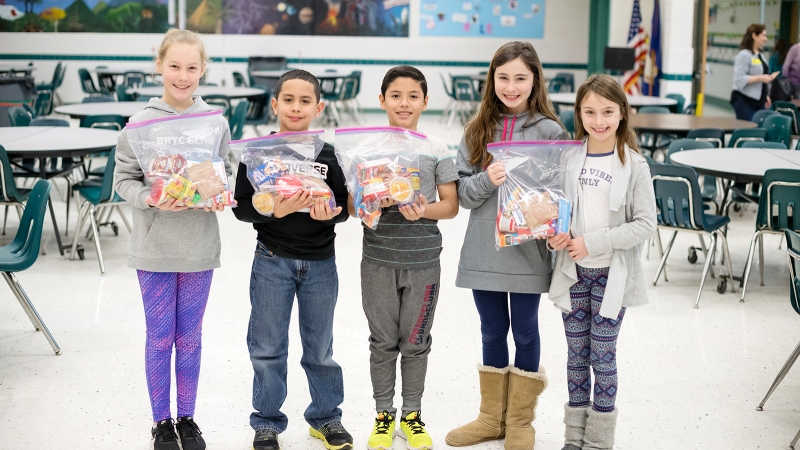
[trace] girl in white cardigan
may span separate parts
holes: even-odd
[[[576,138],[582,140],[586,153],[584,160],[568,178],[567,196],[574,202],[570,232],[548,238],[548,246],[558,251],[549,293],[549,297],[562,311],[568,347],[568,379],[569,401],[565,406],[566,441],[563,450],[596,450],[613,448],[617,411],[615,407],[617,388],[616,342],[626,307],[645,304],[647,299],[640,257],[642,245],[656,231],[656,207],[648,164],[638,152],[636,137],[629,125],[630,109],[623,91],[611,77],[599,73],[587,79],[577,92],[575,111]],[[594,370],[594,385],[590,376],[589,367]],[[594,387],[593,402],[590,390]]]

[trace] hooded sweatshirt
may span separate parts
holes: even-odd
[[[498,208],[498,187],[491,182],[485,168],[470,163],[470,153],[462,136],[457,156],[458,192],[460,206],[471,211],[459,262],[456,285],[463,288],[502,292],[531,293],[543,293],[548,291],[552,272],[549,255],[544,240],[535,240],[497,250],[495,246],[495,225]],[[532,141],[568,139],[568,135],[558,123],[540,114],[535,114],[529,122],[527,112],[516,115],[503,115],[497,124],[494,141]]]
[[[150,195],[151,181],[146,179],[127,137],[127,129],[122,129],[117,143],[114,189],[118,194],[132,205],[132,228],[128,264],[131,268],[154,272],[196,272],[220,268],[221,241],[216,213],[190,209],[179,211],[163,211],[148,205],[145,200]],[[130,118],[129,123],[134,123],[171,116],[195,114],[214,110],[199,97],[195,96],[193,105],[181,113],[158,98],[151,98],[145,109]],[[221,116],[208,117],[208,121],[220,121],[224,131],[222,143],[216,154],[224,161],[227,175],[231,175],[231,168],[228,157],[228,143],[231,137],[226,119]]]

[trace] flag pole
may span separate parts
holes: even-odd
[[[702,116],[704,103],[704,95],[706,75],[706,67],[708,36],[709,6],[709,0],[701,0],[703,14],[701,24],[701,28],[702,42],[700,48],[701,54],[699,71],[700,79],[696,102],[697,106],[695,112],[695,116]]]

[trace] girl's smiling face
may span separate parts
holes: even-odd
[[[158,72],[162,74],[164,89],[163,101],[181,111],[186,109],[193,104],[192,95],[195,91],[204,72],[205,63],[197,46],[183,43],[175,43],[168,48],[164,56],[163,60],[159,59],[156,65]]]
[[[600,96],[593,92],[589,92],[582,102],[580,111],[582,124],[591,139],[598,143],[605,141],[610,138],[614,139],[622,117],[619,104]]]
[[[533,88],[533,73],[523,61],[521,58],[517,58],[496,68],[494,74],[495,93],[505,106],[508,114],[517,114],[528,111],[529,107],[529,101]]]

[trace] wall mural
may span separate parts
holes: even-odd
[[[374,36],[408,37],[409,0],[187,0],[186,27],[202,33],[229,34]],[[168,0],[0,0],[0,32],[85,32],[162,33],[168,29]]]

